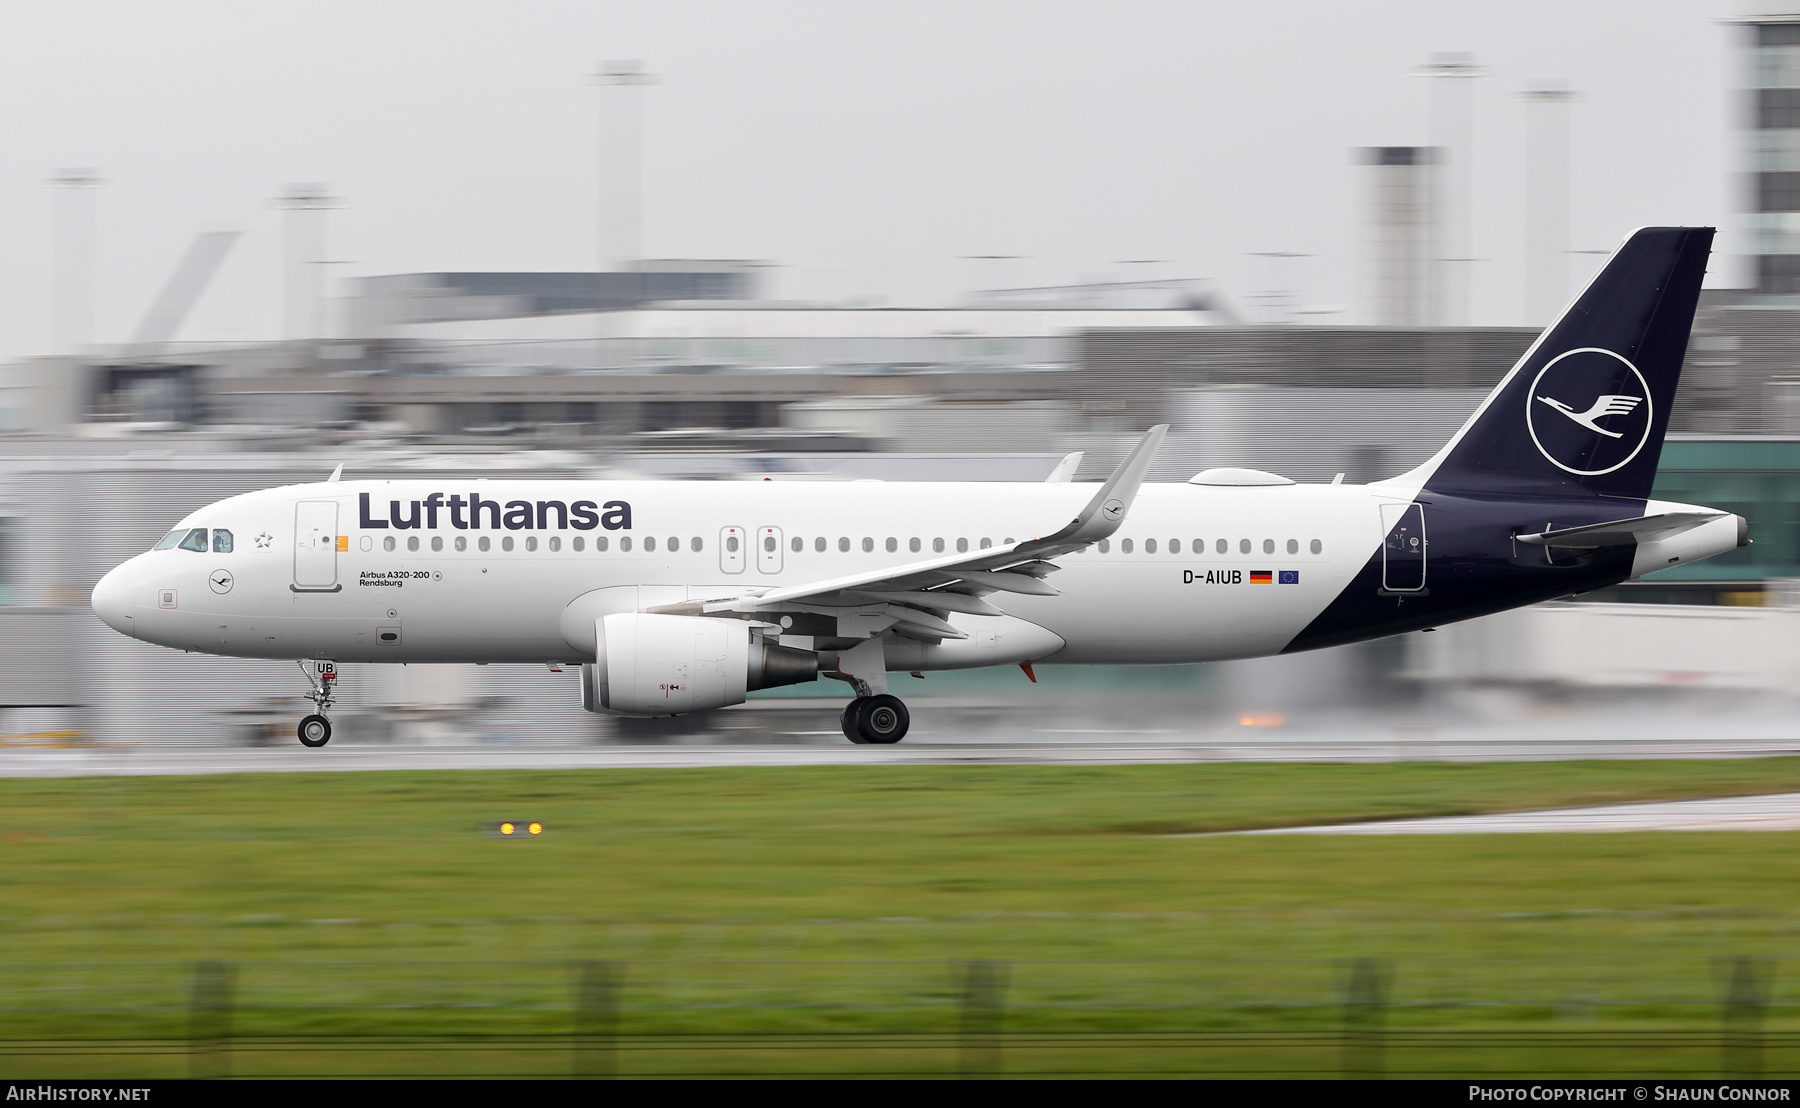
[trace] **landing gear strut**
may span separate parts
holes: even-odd
[[[895,744],[903,739],[909,729],[910,715],[901,699],[887,693],[871,696],[859,696],[848,703],[841,717],[841,726],[846,737],[854,744]]]
[[[331,738],[332,728],[327,715],[333,703],[336,677],[335,664],[329,661],[318,661],[310,671],[305,661],[298,663],[312,690],[306,695],[316,704],[317,712],[302,719],[297,730],[299,740],[305,747],[316,748],[325,746]]]

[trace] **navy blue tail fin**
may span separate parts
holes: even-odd
[[[1647,497],[1655,475],[1714,233],[1712,228],[1645,228],[1632,233],[1563,315],[1537,340],[1456,436],[1436,457],[1398,482],[1423,477],[1426,487],[1442,491]]]

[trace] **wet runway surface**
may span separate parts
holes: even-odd
[[[1769,795],[1557,809],[1460,817],[1432,818],[1240,832],[1244,834],[1373,835],[1668,831],[1773,831],[1800,830],[1800,792]]]
[[[1202,729],[1054,727],[1006,729],[987,722],[962,728],[918,724],[905,742],[894,746],[853,746],[835,731],[805,729],[738,729],[633,741],[419,745],[371,743],[342,732],[326,749],[308,750],[295,743],[263,747],[207,747],[152,743],[113,747],[0,745],[0,777],[25,777],[443,769],[447,770],[951,764],[1120,764],[1260,761],[1301,762],[1480,761],[1752,757],[1800,754],[1800,731],[1781,721],[1724,725],[1664,719],[1656,724],[1616,721],[1605,729],[1575,721],[1567,727],[1471,726],[1458,728],[1356,721],[1319,728],[1232,726]]]

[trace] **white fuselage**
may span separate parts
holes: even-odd
[[[580,599],[601,590],[639,589],[636,600],[606,609],[623,610],[835,578],[1051,533],[1083,507],[1093,487],[1074,484],[526,481],[339,481],[274,489],[226,499],[194,513],[179,526],[230,530],[230,553],[172,548],[146,552],[113,571],[95,591],[94,607],[109,624],[133,637],[176,648],[234,656],[380,662],[574,662],[582,659],[563,615]],[[1144,485],[1121,528],[1105,543],[1058,559],[1057,596],[993,594],[991,602],[1055,636],[1032,644],[1038,658],[1067,663],[1180,663],[1276,654],[1325,608],[1383,545],[1382,503],[1405,505],[1416,490],[1384,486],[1224,486]],[[899,668],[940,668],[1020,659],[910,656]],[[466,502],[453,513],[448,500],[473,497],[501,506],[472,521]],[[976,629],[988,617],[952,615],[957,626]],[[610,503],[629,505],[628,518],[598,511]]]

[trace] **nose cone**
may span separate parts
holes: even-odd
[[[91,598],[91,607],[99,618],[111,628],[128,636],[133,636],[133,609],[126,577],[125,567],[121,566],[106,574],[94,588]]]

